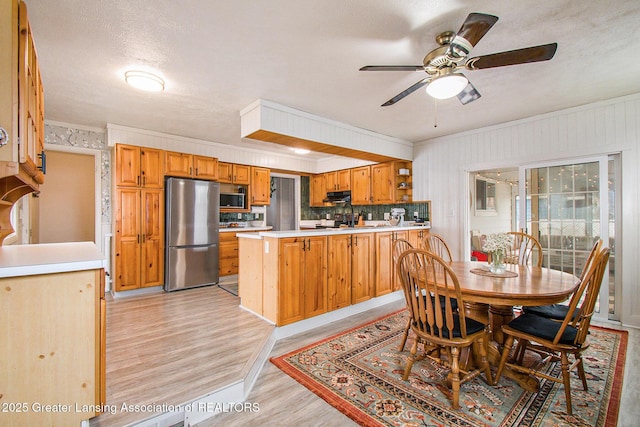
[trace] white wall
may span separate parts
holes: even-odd
[[[447,237],[455,258],[462,259],[468,250],[469,194],[468,171],[520,166],[543,161],[569,159],[621,152],[622,170],[622,193],[620,198],[622,205],[622,243],[616,247],[623,260],[615,268],[622,272],[623,294],[619,299],[622,303],[621,317],[624,324],[640,327],[640,264],[638,260],[638,243],[640,239],[639,213],[640,153],[640,94],[627,96],[463,133],[421,142],[414,149],[414,199],[432,201],[432,230]]]

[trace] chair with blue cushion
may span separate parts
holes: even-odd
[[[506,367],[510,369],[564,384],[567,413],[572,416],[572,410],[570,380],[570,371],[576,367],[584,389],[588,388],[582,360],[582,353],[590,346],[587,337],[591,319],[594,312],[603,276],[606,270],[609,257],[609,249],[604,247],[594,258],[577,291],[573,295],[566,314],[562,322],[557,321],[526,312],[502,327],[502,331],[506,338],[501,358],[496,375],[496,383]],[[543,363],[537,364],[536,367],[544,365],[550,361],[560,361],[562,373],[562,378],[553,377],[540,370],[522,365],[523,356],[525,350],[531,350],[541,355]],[[515,339],[518,340],[524,351],[515,355],[515,359],[508,360]],[[569,355],[573,355],[573,362],[569,360]]]
[[[464,310],[457,311],[452,308],[452,300],[456,299],[459,303],[463,302],[458,279],[448,263],[438,256],[426,250],[412,249],[402,253],[398,260],[398,268],[410,318],[410,327],[417,337],[413,344],[404,372],[403,380],[407,381],[417,357],[419,341],[427,344],[433,351],[425,351],[425,355],[450,369],[449,377],[452,390],[452,408],[459,408],[460,385],[484,373],[487,383],[492,384],[491,373],[487,357],[487,344],[489,340],[488,326],[465,316]],[[474,352],[474,359],[478,365],[467,370],[463,369],[460,362],[460,350],[471,347]],[[430,294],[434,298],[424,298]]]
[[[568,304],[549,304],[551,305],[537,306],[527,306],[523,307],[523,312],[533,314],[558,321],[562,321],[565,317],[568,311]],[[584,266],[579,280],[583,280],[590,267],[590,266],[594,259],[596,254],[600,252],[600,249],[603,243],[601,239],[598,239],[593,246]]]

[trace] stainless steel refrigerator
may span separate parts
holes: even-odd
[[[166,218],[165,291],[171,291],[219,283],[218,259],[219,247],[219,184],[215,182],[180,178],[167,178],[165,182]]]

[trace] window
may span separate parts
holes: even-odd
[[[475,188],[476,192],[475,197],[475,211],[496,212],[496,186],[495,182],[491,182],[481,178],[476,178],[475,183]]]

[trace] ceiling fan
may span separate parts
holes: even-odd
[[[436,37],[439,47],[430,52],[424,57],[422,65],[378,65],[361,67],[359,71],[424,71],[429,75],[403,91],[386,102],[382,106],[392,105],[425,85],[427,93],[436,99],[445,99],[457,96],[463,105],[478,99],[481,95],[460,70],[476,70],[550,60],[555,54],[557,47],[557,43],[553,43],[508,51],[475,57],[466,59],[471,50],[499,19],[495,16],[481,13],[471,13],[467,17],[457,34],[451,31],[443,32]]]

